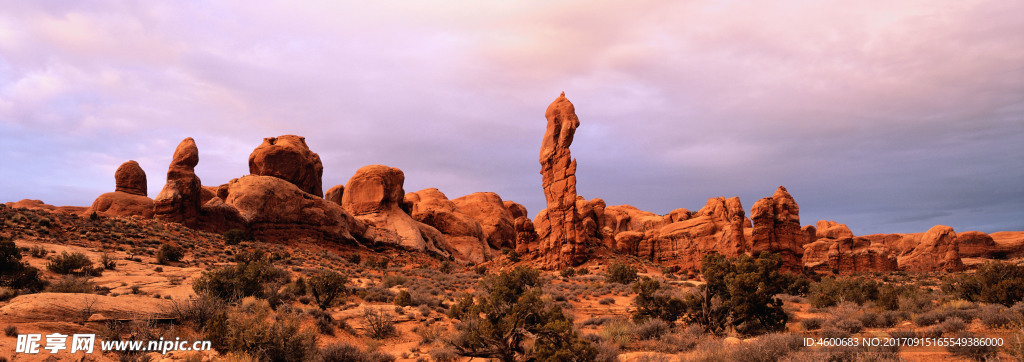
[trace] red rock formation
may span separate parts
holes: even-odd
[[[518,254],[523,255],[528,255],[532,250],[536,250],[538,247],[538,236],[533,223],[527,216],[520,216],[513,220],[513,225],[516,235],[515,243],[516,247],[515,249]]]
[[[750,244],[750,253],[755,254],[766,251],[779,254],[782,259],[784,268],[793,271],[801,269],[802,265],[803,244],[806,240],[806,235],[802,232],[799,217],[799,206],[783,186],[780,186],[772,197],[764,198],[755,202],[751,210],[752,230]]]
[[[16,202],[7,202],[3,205],[13,208],[21,208],[39,210],[44,210],[53,212],[57,212],[69,214],[74,214],[84,216],[88,216],[90,212],[88,207],[74,206],[56,206],[47,204],[37,199],[23,199]]]
[[[459,211],[471,217],[481,226],[484,238],[493,249],[515,248],[515,231],[511,214],[505,207],[503,200],[494,192],[477,192],[457,198],[452,201]]]
[[[985,233],[978,231],[968,231],[957,233],[957,242],[961,258],[990,258],[1000,254],[1001,250],[992,237]]]
[[[1024,231],[1008,231],[1004,232],[996,232],[989,234],[998,246],[1000,251],[1000,256],[1008,258],[1015,258],[1024,257]]]
[[[527,217],[528,215],[527,209],[522,205],[512,201],[506,200],[503,202],[506,209],[511,213],[513,220],[522,217]]]
[[[437,240],[430,237],[442,234],[438,232],[425,232],[421,230],[431,227],[415,220],[401,208],[405,193],[403,189],[404,181],[404,173],[399,169],[381,165],[372,165],[361,167],[346,185],[341,205],[359,220],[378,229],[376,235],[370,236],[375,240],[386,243],[398,244],[414,250],[427,251],[448,256],[443,247],[444,240]]]
[[[119,216],[123,217],[128,216],[139,216],[145,218],[153,218],[154,214],[154,200],[145,196],[117,191],[102,194],[95,199],[92,205],[86,212],[88,214],[95,212],[100,216],[114,217]]]
[[[147,185],[145,173],[136,161],[127,161],[118,167],[115,173],[115,191],[102,194],[94,200],[91,206],[85,213],[90,214],[94,212],[101,216],[139,216],[151,219],[154,215],[154,201],[146,196]]]
[[[145,172],[137,162],[133,160],[129,160],[118,167],[115,173],[115,192],[122,192],[135,195],[148,196],[147,191],[147,180]]]
[[[247,222],[242,216],[239,210],[230,205],[226,204],[225,200],[219,197],[213,197],[203,204],[200,211],[199,228],[206,231],[217,233],[222,233],[234,229],[245,230],[247,227]],[[267,237],[269,233],[261,232],[262,240],[273,240],[284,241],[290,239]],[[267,228],[262,228],[262,230],[267,230]]]
[[[199,160],[198,149],[193,139],[190,137],[185,139],[177,146],[167,173],[167,182],[155,199],[155,218],[180,223],[190,227],[195,227],[198,223],[201,206],[201,183],[194,170]]]
[[[278,177],[294,184],[304,191],[317,196],[323,196],[322,183],[323,166],[319,155],[311,151],[305,141],[305,137],[290,135],[282,135],[284,136],[264,138],[263,143],[252,152],[249,157],[249,169],[251,174],[256,175]]]
[[[324,196],[326,200],[333,202],[339,205],[341,205],[344,192],[344,185],[339,184],[330,188],[325,194]]]
[[[647,256],[645,250],[652,249],[650,259],[666,266],[677,266],[682,269],[699,270],[703,255],[714,252],[729,257],[737,256],[748,249],[744,231],[746,222],[745,212],[738,197],[726,198],[720,197],[709,199],[705,206],[700,209],[689,218],[668,224],[660,228],[657,233],[658,237],[652,239],[646,234],[638,249],[638,256]],[[672,214],[665,216],[665,223],[672,218]],[[648,248],[642,247],[646,243],[655,244]],[[617,235],[616,242],[620,241]]]
[[[816,230],[817,239],[813,242],[804,245],[802,260],[804,267],[817,271],[847,273],[892,271],[897,269],[897,260],[895,255],[887,248],[886,244],[875,238],[855,237],[846,225],[831,221],[822,220],[817,223],[817,228],[812,227],[804,229],[805,236],[812,229]]]
[[[486,241],[482,227],[475,219],[460,211],[442,192],[435,188],[429,188],[405,195],[404,199],[409,205],[412,218],[439,231],[444,236],[444,246],[456,260],[480,263],[489,259],[493,253]]]
[[[539,238],[539,248],[538,252],[540,266],[546,268],[559,268],[576,265],[583,261],[584,251],[578,238],[580,223],[576,209],[576,162],[572,157],[569,149],[576,129],[580,123],[572,104],[563,93],[546,109],[547,128],[543,140],[539,158],[541,166],[542,183],[546,201],[546,209],[539,213],[535,222]]]
[[[965,269],[960,257],[956,233],[950,226],[936,225],[921,236],[920,243],[909,253],[898,258],[899,267],[903,270],[914,271],[959,271]]]
[[[251,233],[258,239],[268,241],[281,241],[305,238],[312,241],[359,242],[368,240],[368,229],[363,223],[357,220],[341,206],[305,192],[292,183],[276,177],[250,175],[229,181],[228,194],[223,207],[219,203],[220,198],[212,199],[205,207],[211,214],[225,217],[228,222],[230,212],[225,206],[235,209],[248,226]]]

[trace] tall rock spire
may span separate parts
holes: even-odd
[[[539,245],[538,252],[542,267],[555,268],[574,265],[580,263],[583,252],[579,238],[580,222],[576,207],[576,161],[572,157],[569,149],[576,129],[580,123],[572,104],[563,93],[550,104],[546,111],[547,126],[540,152],[539,160],[541,167],[542,182],[547,208],[537,215]]]

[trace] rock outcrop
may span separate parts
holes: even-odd
[[[472,218],[479,224],[483,232],[483,237],[492,249],[514,249],[516,235],[513,223],[513,218],[500,196],[492,192],[477,192],[454,199],[452,202],[459,211]]]
[[[909,253],[898,258],[899,267],[903,270],[914,271],[960,271],[966,269],[960,258],[956,232],[950,226],[936,225],[922,235],[919,243]]]
[[[147,197],[147,191],[146,174],[136,161],[130,160],[119,166],[114,175],[115,181],[115,191],[102,194],[96,198],[86,213],[96,212],[100,216],[114,217],[119,216],[138,216],[151,219],[154,215],[154,200]]]
[[[1005,256],[1005,253],[990,235],[979,231],[965,231],[957,234],[956,240],[958,245],[959,255],[963,258],[990,258],[1002,255]]]
[[[116,217],[139,216],[145,218],[154,218],[154,200],[149,197],[118,191],[101,194],[96,198],[91,206],[85,213],[96,212],[98,216]]]
[[[139,164],[133,160],[129,160],[118,167],[115,173],[115,192],[122,192],[134,195],[148,196],[147,189],[148,188],[146,174]]]
[[[380,242],[396,244],[415,250],[432,252],[443,255],[448,255],[443,246],[444,240],[431,239],[431,235],[441,235],[441,232],[421,231],[427,228],[434,229],[415,220],[403,210],[401,205],[405,195],[404,188],[404,173],[399,169],[381,165],[372,165],[361,167],[346,185],[341,205],[360,221],[377,228],[376,235],[369,235],[369,237]]]
[[[812,270],[824,272],[836,272],[845,274],[854,273],[892,271],[897,269],[897,260],[883,242],[873,242],[872,238],[855,237],[846,225],[832,221],[820,220],[814,229],[816,233],[816,240],[803,246],[803,253],[802,260],[804,267]],[[804,234],[807,235],[809,229],[804,228]]]
[[[409,205],[412,218],[437,230],[443,235],[446,248],[456,260],[465,261],[476,264],[488,260],[493,252],[488,245],[481,225],[473,218],[459,210],[442,192],[435,188],[429,188],[412,193],[405,194],[404,200]]]
[[[290,135],[282,135],[284,136],[264,138],[263,143],[256,148],[249,156],[249,170],[252,175],[271,176],[280,178],[296,185],[303,191],[323,198],[322,182],[323,166],[319,155],[311,151],[305,141],[305,137]]]
[[[801,270],[802,266],[803,244],[806,240],[806,234],[802,231],[799,216],[799,206],[785,188],[781,185],[771,197],[761,199],[754,203],[751,211],[752,229],[750,244],[750,253],[755,254],[766,251],[778,253],[782,259],[784,268],[793,271]]]
[[[584,255],[583,247],[578,239],[580,224],[576,209],[576,161],[572,157],[569,150],[576,129],[580,123],[572,104],[563,93],[546,109],[547,128],[542,143],[539,159],[541,166],[542,183],[546,202],[546,209],[538,213],[535,223],[539,238],[538,262],[542,268],[558,268],[576,265],[581,262]]]
[[[339,205],[341,205],[344,192],[344,185],[337,185],[332,187],[325,193],[324,198],[329,201],[333,202]]]
[[[217,215],[231,214],[224,206],[234,208],[256,239],[268,241],[281,241],[305,238],[313,241],[354,242],[358,243],[367,241],[367,227],[339,205],[301,190],[296,185],[279,178],[268,176],[247,175],[230,181],[228,185],[228,194],[223,206],[219,203],[220,198],[212,199],[205,207],[210,210],[219,210]]]
[[[683,215],[678,213],[664,217],[666,225],[660,228],[652,246],[648,248],[642,247],[638,248],[639,253],[646,254],[646,249],[651,249],[651,260],[667,266],[676,266],[682,269],[699,270],[703,255],[714,252],[731,258],[748,251],[744,230],[746,225],[745,211],[738,197],[726,198],[720,197],[709,199],[705,206],[700,209],[689,218],[671,223],[666,222],[672,218],[681,219]],[[645,240],[650,238],[645,236]]]
[[[167,173],[167,182],[155,199],[155,218],[180,223],[193,228],[198,225],[201,206],[201,181],[194,171],[199,160],[198,149],[193,139],[190,137],[183,140],[177,147],[175,151]]]

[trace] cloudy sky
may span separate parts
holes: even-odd
[[[113,190],[113,171],[125,160],[136,159],[148,173],[151,198],[160,190],[174,146],[185,137],[195,137],[201,156],[197,172],[205,185],[217,185],[248,173],[247,156],[265,137],[299,133],[324,161],[324,188],[345,183],[361,165],[384,164],[404,169],[407,192],[435,186],[452,198],[486,190],[526,205],[532,214],[544,207],[537,157],[545,128],[544,109],[564,90],[582,120],[571,151],[578,161],[579,193],[663,214],[680,207],[697,210],[712,196],[739,196],[746,208],[784,184],[800,205],[804,225],[824,218],[848,224],[857,235],[886,232],[921,232],[938,223],[962,231],[1024,230],[1024,1],[781,1],[777,2],[693,1],[509,1],[307,2],[300,8],[289,2],[220,1],[82,2],[1,0],[0,9],[0,202],[32,198],[59,205],[89,205],[98,194]]]

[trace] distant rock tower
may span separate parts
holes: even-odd
[[[536,220],[539,245],[537,252],[541,268],[559,268],[579,264],[585,255],[579,236],[581,224],[576,208],[577,193],[576,188],[576,161],[572,157],[569,149],[576,129],[580,124],[572,103],[565,97],[564,92],[550,104],[546,111],[547,126],[539,156],[541,166],[542,183],[546,200],[546,209],[538,213]]]

